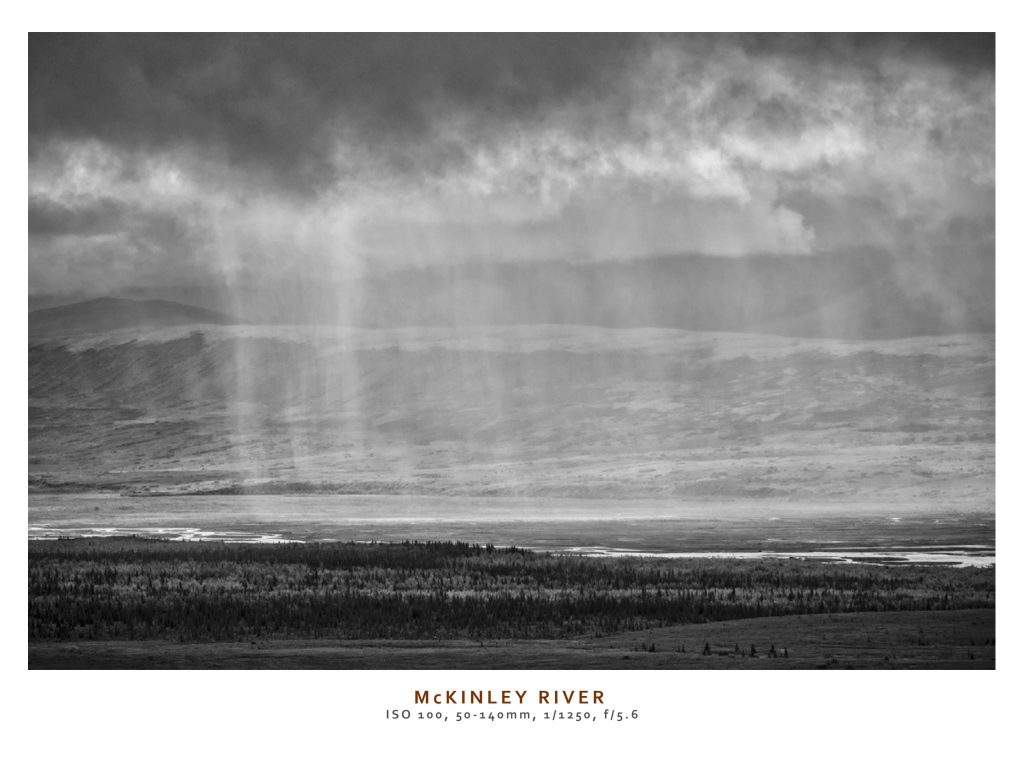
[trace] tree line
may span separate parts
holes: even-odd
[[[413,639],[566,638],[751,617],[865,611],[929,610],[994,606],[994,571],[982,568],[840,565],[811,561],[576,557],[454,542],[348,543],[250,545],[207,542],[185,543],[143,539],[78,539],[29,543],[29,640],[156,639],[190,642],[282,638]]]

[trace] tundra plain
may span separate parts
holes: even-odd
[[[250,545],[106,538],[30,542],[29,554],[29,667],[165,667],[532,668],[994,667],[994,569],[770,559],[756,560],[574,557],[459,543],[284,544]]]

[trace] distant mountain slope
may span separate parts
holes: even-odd
[[[101,298],[69,305],[37,310],[29,313],[29,338],[34,339],[59,336],[70,336],[129,328],[173,326],[196,324],[230,324],[240,322],[222,313],[199,307],[162,300],[148,300],[142,301],[114,298]]]
[[[304,487],[338,492],[706,499],[766,498],[814,501],[920,503],[936,508],[990,511],[994,494],[994,336],[968,335],[891,340],[849,341],[655,329],[543,326],[370,330],[259,326],[204,326],[122,331],[32,343],[29,348],[29,472],[38,488],[79,485],[136,489]]]

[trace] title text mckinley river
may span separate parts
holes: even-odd
[[[418,690],[414,692],[414,700],[416,704],[456,705],[500,705],[525,704],[529,692],[525,690],[462,690],[433,691],[427,690]],[[536,700],[537,704],[581,705],[604,704],[604,692],[600,690],[536,690]]]

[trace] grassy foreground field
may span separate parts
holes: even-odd
[[[567,557],[458,543],[249,545],[122,539],[77,539],[29,543],[29,666],[33,668],[273,667],[278,668],[653,668],[994,667],[994,569],[836,564],[813,561]]]
[[[930,611],[838,614],[761,618],[659,628],[606,638],[518,641],[377,641],[321,639],[189,644],[161,641],[32,642],[29,646],[29,668],[41,669],[602,669],[992,669],[995,665],[995,612],[991,608],[961,611]],[[702,653],[705,642],[712,648],[710,656]],[[781,656],[768,657],[772,644]],[[748,654],[751,644],[757,649],[754,658]]]

